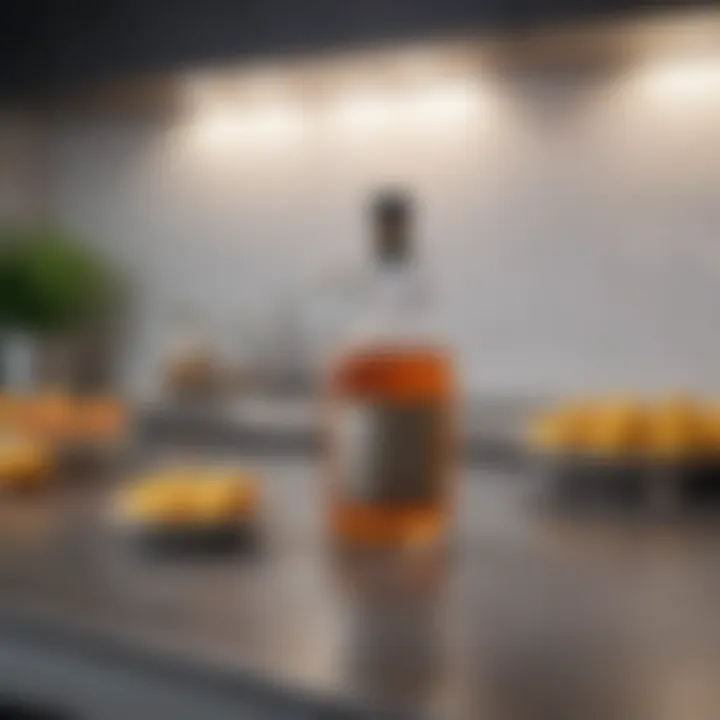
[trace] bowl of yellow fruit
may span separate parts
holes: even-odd
[[[535,418],[528,429],[527,444],[532,455],[542,460],[542,466],[564,499],[624,499],[639,504],[712,498],[713,494],[720,495],[720,409],[680,395],[657,399],[643,400],[626,396],[560,404]]]
[[[141,476],[121,488],[114,499],[113,514],[120,526],[133,534],[158,546],[181,549],[226,547],[255,538],[259,516],[259,483],[254,475],[245,470],[222,468],[195,468],[183,467],[162,469]]]

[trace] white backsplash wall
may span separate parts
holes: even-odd
[[[442,82],[414,105],[387,107],[374,98],[277,109],[260,131],[247,118],[179,116],[173,121],[66,121],[57,127],[54,140],[53,210],[61,221],[106,248],[137,279],[136,308],[128,386],[139,392],[152,391],[158,354],[173,306],[181,301],[201,309],[219,337],[245,314],[257,325],[269,324],[331,272],[363,264],[368,233],[364,205],[371,191],[393,182],[412,189],[419,203],[418,233],[423,258],[437,290],[442,324],[459,357],[466,385],[475,392],[541,394],[581,390],[685,388],[720,392],[720,61],[700,67],[633,67],[612,79],[567,81],[548,73],[512,79],[476,76],[443,95]]]

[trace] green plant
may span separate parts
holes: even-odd
[[[73,330],[98,317],[108,306],[110,299],[110,275],[106,267],[93,252],[76,242],[69,235],[54,229],[16,229],[0,231],[0,325],[17,330],[52,333]]]

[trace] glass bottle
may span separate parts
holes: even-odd
[[[450,515],[453,370],[447,353],[432,331],[426,294],[412,253],[412,209],[409,197],[395,192],[378,194],[372,205],[374,270],[366,305],[354,331],[331,363],[327,382],[330,526],[333,534],[342,544],[380,546],[416,546],[437,545],[444,539]]]

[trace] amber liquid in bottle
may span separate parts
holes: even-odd
[[[421,491],[415,494],[412,489],[402,497],[368,497],[347,487],[347,469],[340,455],[347,451],[342,442],[336,440],[331,449],[330,463],[331,526],[334,536],[345,543],[364,545],[416,545],[435,544],[443,539],[449,519],[450,495],[449,481],[450,463],[451,372],[448,360],[442,352],[431,348],[397,348],[378,346],[357,351],[340,361],[335,368],[331,382],[331,403],[339,406],[362,407],[369,413],[395,412],[410,418],[413,413],[423,413],[420,442],[432,444],[432,450],[421,459],[427,466],[418,469],[423,476]],[[408,447],[394,448],[394,452],[416,453],[422,450],[413,446],[412,429],[409,437],[388,437],[387,442],[405,443]],[[391,475],[383,478],[383,482],[392,484],[398,479]],[[406,489],[410,480],[418,478],[402,478]]]
[[[452,366],[442,346],[426,336],[409,331],[418,306],[412,292],[414,275],[407,259],[409,253],[407,233],[407,203],[402,199],[383,197],[375,208],[380,253],[377,289],[373,331],[351,345],[332,364],[328,383],[329,425],[329,483],[330,523],[333,536],[343,544],[358,546],[438,546],[444,538],[450,517]]]

